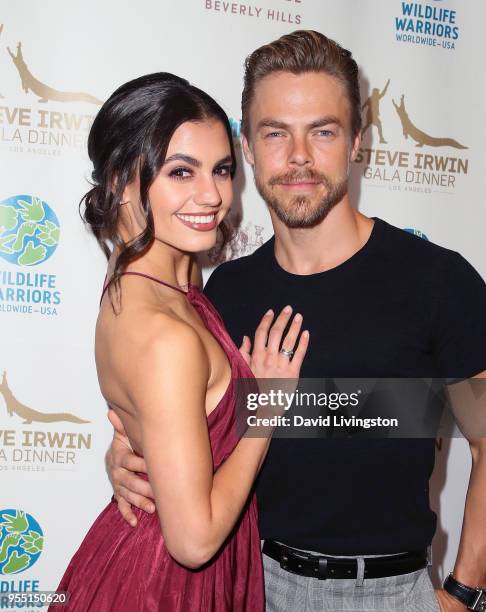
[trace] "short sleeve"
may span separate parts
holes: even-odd
[[[434,338],[435,355],[441,377],[453,380],[470,378],[486,370],[486,284],[481,276],[469,262],[458,253],[450,251],[437,289],[434,327],[435,331]]]

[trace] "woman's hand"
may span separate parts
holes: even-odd
[[[255,414],[260,419],[258,423],[265,425],[263,430],[252,427],[253,435],[266,434],[266,419],[283,414],[288,408],[281,400],[281,393],[286,394],[287,399],[296,390],[299,378],[300,370],[309,343],[309,331],[303,331],[297,343],[303,319],[301,314],[295,314],[283,341],[282,337],[291,317],[292,311],[291,306],[286,306],[275,320],[273,311],[269,310],[263,317],[256,330],[252,353],[250,339],[244,336],[240,351],[258,382],[261,404]]]
[[[240,350],[240,352],[256,378],[281,378],[298,379],[301,367],[309,342],[309,334],[307,330],[303,331],[296,346],[303,319],[301,315],[297,313],[293,319],[288,332],[282,342],[282,336],[292,314],[291,306],[286,306],[275,320],[273,311],[269,309],[256,329],[252,352],[250,339],[245,335]],[[279,351],[281,348],[287,351],[293,351],[293,355],[287,355]]]

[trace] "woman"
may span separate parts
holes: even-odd
[[[224,112],[213,99],[184,80],[164,72],[139,78],[120,87],[101,108],[89,134],[88,149],[94,168],[94,187],[85,197],[85,218],[110,260],[96,330],[96,361],[102,394],[123,423],[135,453],[145,457],[149,479],[154,489],[157,514],[139,513],[138,529],[132,529],[121,517],[113,500],[96,520],[70,564],[57,590],[69,592],[68,610],[122,611],[263,611],[263,581],[255,499],[251,489],[269,444],[269,436],[239,438],[235,429],[235,379],[254,376],[297,378],[308,343],[308,332],[299,335],[303,318],[297,314],[290,324],[291,308],[283,309],[272,327],[273,312],[266,313],[257,331],[251,356],[246,339],[240,353],[229,337],[218,314],[197,287],[187,282],[195,274],[193,254],[215,245],[217,228],[230,208],[235,160],[230,125]],[[292,361],[287,354],[296,345]],[[282,343],[287,353],[278,352]],[[281,339],[288,322],[288,333]]]

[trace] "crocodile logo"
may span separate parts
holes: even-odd
[[[35,196],[25,195],[15,195],[0,202],[0,256],[10,263],[22,266],[31,266],[39,264],[47,260],[55,251],[59,242],[60,234],[60,226],[57,216],[47,203]]]
[[[44,547],[44,539],[42,530],[38,522],[29,514],[21,510],[15,509],[5,509],[0,511],[0,574],[6,575],[17,574],[30,568],[37,561]]]
[[[465,149],[469,148],[450,138],[438,138],[429,135],[415,126],[412,122],[406,110],[405,106],[404,95],[402,94],[399,105],[392,99],[393,104],[396,110],[401,122],[403,130],[403,134],[406,139],[410,136],[416,143],[417,148],[426,145],[432,147],[440,147],[447,146],[459,149]]]
[[[4,370],[0,387],[0,393],[4,398],[9,416],[16,415],[23,419],[23,424],[30,424],[33,422],[40,422],[47,423],[61,421],[82,424],[91,422],[84,420],[70,413],[47,413],[38,411],[27,406],[18,401],[8,386],[6,373]]]
[[[38,101],[44,103],[49,101],[62,102],[84,102],[97,105],[101,105],[102,101],[87,93],[79,92],[70,92],[60,91],[49,86],[43,83],[32,74],[27,65],[23,57],[22,50],[22,43],[18,42],[15,54],[7,46],[7,50],[19,74],[24,92],[27,93],[30,91],[39,97]]]

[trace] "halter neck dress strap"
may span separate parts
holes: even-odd
[[[120,276],[125,275],[133,275],[143,277],[158,283],[181,293],[187,296],[187,292],[183,290],[179,287],[177,287],[159,279],[150,275],[144,273],[132,271],[125,271],[120,274]],[[104,287],[101,296],[100,301],[100,305],[104,295],[110,284],[108,281]]]

